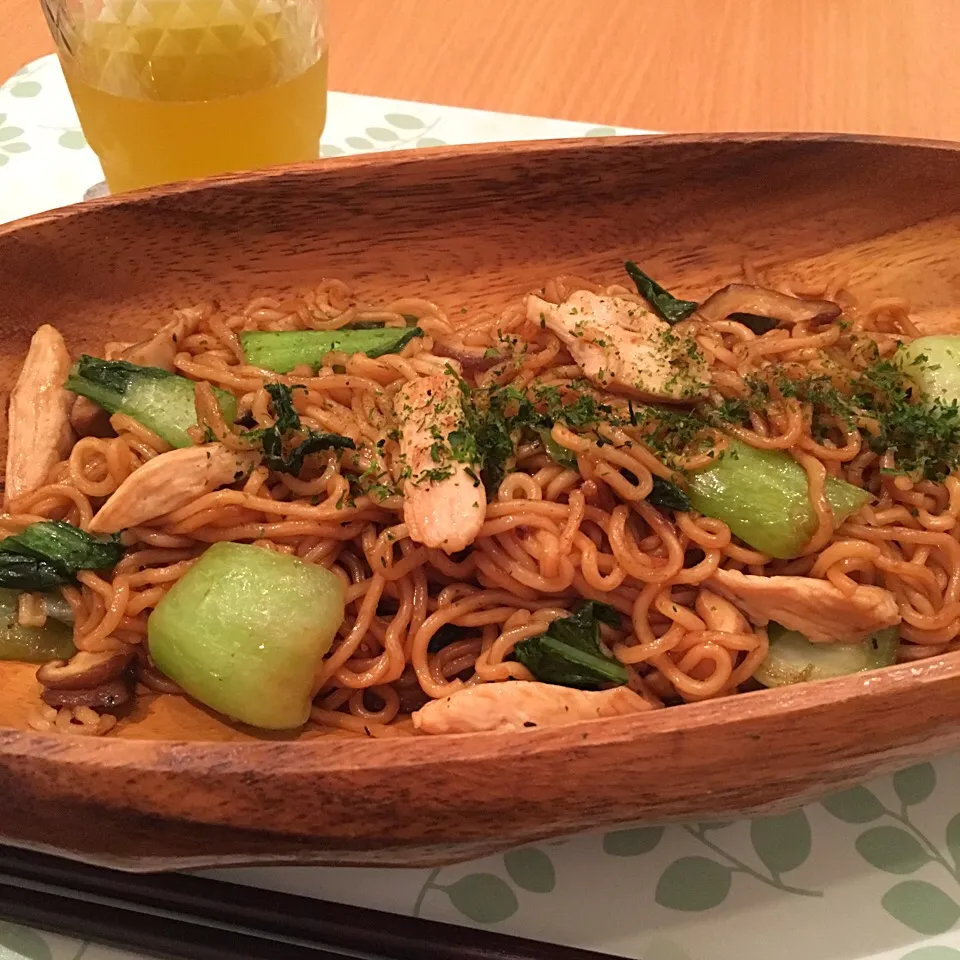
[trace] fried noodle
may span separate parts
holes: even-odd
[[[347,615],[316,677],[312,721],[323,727],[376,736],[404,735],[411,728],[402,721],[421,704],[475,684],[532,678],[527,668],[509,657],[516,643],[538,634],[582,599],[603,600],[623,615],[624,630],[604,628],[603,640],[629,671],[629,686],[654,706],[733,695],[748,680],[767,652],[767,631],[759,626],[732,633],[711,628],[698,604],[706,581],[720,568],[758,574],[793,574],[828,580],[847,594],[859,584],[882,585],[895,595],[903,620],[899,658],[906,661],[956,649],[960,616],[960,481],[954,475],[939,483],[884,472],[885,456],[869,451],[858,431],[837,420],[827,437],[813,437],[809,412],[799,400],[781,397],[729,433],[754,448],[788,452],[805,470],[817,526],[800,557],[779,561],[733,540],[726,523],[691,513],[672,514],[647,502],[655,478],[676,474],[646,443],[642,428],[625,424],[580,434],[557,422],[549,436],[576,459],[576,469],[556,463],[538,443],[522,444],[487,508],[482,530],[470,549],[454,556],[418,544],[407,535],[401,495],[357,494],[354,481],[381,456],[389,471],[398,458],[392,397],[405,382],[440,370],[452,348],[500,351],[507,336],[520,346],[513,361],[471,376],[474,386],[541,384],[571,391],[583,390],[583,376],[555,334],[530,322],[519,302],[500,314],[450,315],[430,300],[407,297],[377,308],[363,304],[346,284],[330,279],[302,298],[259,297],[237,314],[208,305],[189,311],[175,363],[178,372],[196,381],[200,425],[233,450],[243,446],[233,425],[225,422],[209,386],[227,389],[238,397],[239,416],[261,427],[272,424],[267,382],[302,386],[296,403],[305,427],[350,436],[358,450],[319,453],[301,479],[259,466],[239,485],[203,495],[188,505],[125,534],[126,556],[109,575],[85,571],[61,593],[74,612],[75,647],[85,652],[145,645],[149,613],[210,543],[241,540],[324,566],[344,581]],[[717,401],[748,395],[747,378],[771,362],[816,370],[825,350],[855,369],[859,361],[849,346],[856,336],[872,338],[882,357],[917,334],[904,302],[890,299],[862,308],[846,303],[845,326],[804,323],[759,335],[731,319],[702,324],[697,333]],[[41,518],[61,519],[86,530],[98,508],[132,472],[171,447],[131,418],[115,414],[112,438],[81,438],[40,488],[15,500],[0,521],[0,532],[12,534]],[[332,330],[363,321],[403,327],[411,315],[426,334],[395,356],[329,355],[318,373],[304,367],[282,376],[244,364],[240,331]],[[836,529],[824,485],[833,476],[873,492],[873,501]],[[114,720],[83,707],[58,711],[45,706],[37,726],[91,733],[106,733]],[[544,298],[556,304],[577,289],[642,301],[622,286],[602,288],[578,277],[557,277],[545,284]],[[460,638],[434,652],[430,641],[447,624],[458,626]]]

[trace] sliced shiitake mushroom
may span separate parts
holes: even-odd
[[[415,672],[409,665],[394,685],[399,697],[400,713],[412,713],[422,707],[431,699],[421,688]]]
[[[754,324],[746,319],[777,321],[767,325],[767,330],[779,323],[791,325],[806,321],[836,319],[842,312],[841,306],[831,301],[814,299],[802,299],[762,287],[743,284],[731,284],[715,292],[700,305],[697,312],[701,318],[712,321],[733,317],[744,322],[754,330]]]
[[[80,437],[92,437],[107,438],[115,435],[110,423],[110,413],[86,397],[77,396],[71,408],[70,419],[71,425]]]
[[[126,347],[120,354],[118,358],[138,365],[159,368],[172,373],[176,371],[175,360],[180,341],[196,326],[198,311],[194,309],[178,310],[174,319],[163,326],[148,338]]]
[[[50,661],[39,668],[36,674],[38,681],[46,688],[56,690],[91,690],[116,679],[124,672],[134,656],[134,650],[93,652],[80,651],[68,661],[58,660]]]
[[[181,687],[160,671],[153,662],[145,645],[141,644],[137,647],[136,661],[134,665],[134,675],[137,681],[153,692],[174,695],[182,695],[183,691]]]
[[[508,359],[507,355],[503,354],[488,347],[472,346],[463,344],[458,340],[444,342],[436,341],[433,348],[435,354],[456,360],[460,363],[464,371],[468,373],[478,373],[483,372]]]
[[[131,697],[131,684],[123,679],[116,679],[90,689],[45,689],[41,695],[43,702],[54,707],[87,707],[103,710],[113,710],[127,703]]]

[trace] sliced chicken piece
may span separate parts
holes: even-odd
[[[175,371],[174,360],[177,351],[175,341],[171,335],[159,334],[148,340],[134,344],[122,351],[119,359],[141,366],[156,367],[171,372]]]
[[[90,532],[112,533],[143,524],[189,504],[204,494],[237,482],[247,476],[261,458],[256,452],[233,452],[221,444],[208,444],[169,451],[153,458],[129,475],[95,515],[89,527]]]
[[[10,396],[8,420],[8,445],[6,466],[4,503],[8,504],[13,498],[37,489],[45,482],[53,467],[69,454],[73,438],[70,422],[70,411],[75,396],[63,387],[71,367],[71,359],[62,335],[51,325],[43,325],[34,334],[22,369]]]
[[[185,312],[178,312],[177,316],[158,330],[155,334],[146,340],[134,344],[124,349],[121,353],[119,359],[143,366],[157,367],[172,372],[176,371],[174,360],[179,349],[179,343],[190,331],[195,324],[192,315]]]
[[[632,301],[612,296],[599,296],[587,291],[576,291],[562,304],[553,304],[531,294],[526,302],[528,320],[549,329],[560,338],[586,377],[598,386],[611,391],[648,400],[691,401],[705,395],[709,379],[707,364],[694,339],[692,326],[688,321],[671,326],[644,307]]]
[[[890,591],[870,585],[858,585],[852,595],[847,596],[829,581],[797,576],[753,576],[734,571],[719,570],[708,582],[709,587],[735,604],[754,623],[762,627],[772,620],[786,628],[800,632],[813,642],[830,642],[853,643],[861,641],[874,632],[901,622],[897,601]]]
[[[401,426],[400,450],[404,479],[404,519],[411,539],[431,548],[439,548],[450,554],[458,552],[473,542],[482,527],[486,511],[486,494],[478,476],[478,465],[469,460],[458,433],[465,425],[460,386],[456,376],[450,371],[420,377],[407,383],[397,392],[393,407]]]
[[[651,709],[651,705],[638,694],[625,686],[603,691],[585,691],[533,681],[506,681],[473,686],[428,703],[411,715],[415,728],[427,734],[468,733],[490,731],[501,732],[567,724],[588,720],[640,713]]]
[[[789,325],[818,320],[834,320],[842,314],[842,308],[832,301],[800,298],[758,286],[735,283],[727,286],[713,293],[699,307],[697,312],[703,319],[716,322],[738,314],[765,318]]]
[[[708,589],[702,588],[699,592],[695,602],[695,610],[704,620],[709,630],[733,634],[752,633],[752,628],[742,613],[729,601],[719,596]]]

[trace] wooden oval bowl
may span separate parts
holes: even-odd
[[[818,280],[841,273],[857,295],[908,297],[925,330],[945,329],[960,312],[960,148],[948,144],[800,135],[794,136],[651,137],[495,146],[363,157],[169,188],[62,209],[0,228],[0,385],[8,390],[32,332],[41,321],[57,324],[73,350],[97,352],[107,339],[136,339],[173,307],[213,297],[230,307],[261,293],[301,289],[327,276],[344,278],[373,300],[404,294],[430,296],[452,311],[463,305],[500,307],[557,274],[574,273],[613,283],[630,257],[685,297],[704,294],[738,277],[744,257],[778,277]],[[296,737],[253,737],[177,697],[144,698],[115,734],[101,740],[35,734],[25,724],[38,690],[30,667],[0,664],[0,840],[136,870],[258,862],[425,865],[481,855],[529,841],[618,824],[689,818],[717,819],[792,806],[875,774],[960,745],[960,655],[953,654],[862,675],[627,717],[524,732],[376,741],[309,732]]]

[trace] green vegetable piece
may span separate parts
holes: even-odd
[[[114,567],[122,556],[124,548],[116,535],[105,537],[90,534],[70,524],[60,521],[41,521],[29,525],[21,533],[0,540],[0,551],[35,557],[46,560],[72,576],[79,569],[101,570]]]
[[[287,452],[283,452],[282,439],[268,430],[263,439],[264,462],[271,470],[299,476],[306,456],[327,449],[356,449],[353,440],[338,434],[314,432],[309,432],[303,441]]]
[[[140,366],[124,361],[108,361],[84,355],[75,365],[66,383],[67,389],[90,399],[111,413],[122,413],[131,417],[175,447],[188,447],[194,445],[186,429],[197,425],[194,381],[158,368]],[[236,418],[237,406],[235,396],[224,390],[215,387],[214,391],[225,420],[229,423]]]
[[[356,329],[344,328],[333,331],[247,331],[239,334],[247,364],[283,374],[302,364],[318,367],[327,353],[334,351],[350,354],[363,353],[372,358],[401,351],[412,339],[425,336],[422,328],[379,328],[373,329]]]
[[[14,590],[0,589],[0,661],[15,661],[29,663],[44,663],[50,660],[67,660],[76,652],[70,627],[54,619],[48,619],[43,628],[21,626],[18,621],[18,592]]]
[[[272,470],[298,476],[306,456],[324,449],[355,449],[354,441],[350,438],[337,434],[307,431],[299,443],[284,443],[292,433],[298,440],[302,430],[300,418],[293,404],[293,391],[303,387],[291,387],[278,383],[271,383],[264,386],[272,400],[275,424],[262,432],[261,443],[264,454],[264,463]]]
[[[292,387],[277,382],[265,384],[265,389],[270,397],[275,421],[275,428],[281,433],[300,430],[301,426],[300,418],[295,408],[293,400],[293,394],[295,390],[306,390],[300,384]]]
[[[960,335],[943,335],[922,337],[899,349],[895,355],[894,360],[927,400],[938,400],[946,404],[960,401]]]
[[[625,266],[626,271],[634,282],[640,294],[657,312],[667,323],[674,324],[688,317],[699,307],[697,302],[679,299],[675,297],[646,274],[633,261],[626,261]]]
[[[723,456],[701,471],[691,476],[688,494],[693,507],[703,515],[724,521],[735,535],[755,549],[781,559],[797,557],[816,529],[816,518],[809,500],[809,485],[804,469],[784,452],[759,450],[737,441],[731,441]],[[871,499],[869,492],[834,478],[827,478],[826,491],[837,526]]]
[[[338,577],[322,567],[251,545],[222,542],[211,546],[159,603],[148,620],[149,651],[158,669],[204,705],[234,720],[264,729],[282,730],[299,728],[308,720],[315,672],[344,618],[344,588]]]
[[[658,476],[653,476],[653,488],[646,498],[648,502],[655,506],[680,512],[689,512],[692,508],[692,503],[686,493],[677,485]]]
[[[789,630],[772,622],[768,629],[770,644],[767,655],[755,672],[754,677],[766,687],[774,687],[847,675],[891,665],[895,662],[899,643],[899,627],[894,626],[877,632],[860,643],[853,644],[831,643],[812,643],[801,633]]]
[[[378,330],[387,329],[382,321],[355,321],[340,329],[340,331],[355,330],[369,330],[373,329]],[[411,314],[401,314],[408,328],[416,327],[418,324],[418,317]]]
[[[559,465],[571,469],[577,469],[577,458],[573,451],[557,443],[552,437],[551,428],[543,427],[537,429],[547,455]]]
[[[47,590],[72,581],[72,577],[64,576],[59,569],[47,561],[34,557],[0,551],[0,588],[5,588],[22,591]]]
[[[514,658],[527,667],[538,681],[581,689],[594,690],[626,684],[628,679],[627,671],[620,662],[606,654],[599,645],[600,622],[615,626],[620,626],[620,616],[612,606],[594,601],[585,601],[579,605],[571,616],[552,621],[544,634],[523,640],[516,644],[513,652]]]
[[[0,540],[0,587],[18,590],[47,590],[53,587],[73,582],[77,571],[82,569],[101,570],[112,568],[120,561],[124,548],[117,536],[105,537],[94,536],[62,521],[40,521],[29,526],[19,534]]]

